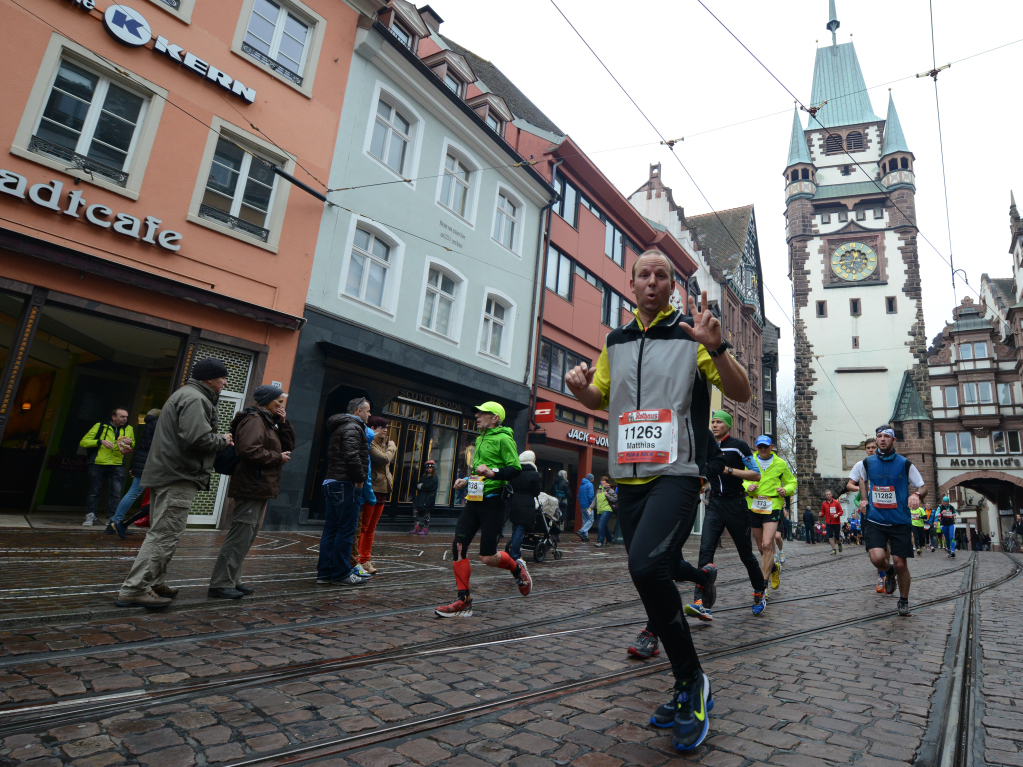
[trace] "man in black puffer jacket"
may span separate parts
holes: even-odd
[[[368,477],[369,455],[365,424],[371,415],[369,401],[363,397],[350,400],[346,414],[337,414],[330,417],[326,425],[331,434],[328,450],[328,468],[323,486],[326,516],[321,536],[316,583],[323,585],[360,585],[366,581],[353,570],[350,560],[352,545],[362,501],[362,488]]]
[[[142,495],[141,478],[153,439],[161,410],[154,408],[149,411],[144,419],[145,427],[135,446],[129,471],[132,481],[128,490],[122,497],[112,521],[106,530],[107,534],[115,533],[124,540],[129,533],[127,527],[133,520],[125,520],[125,515],[138,497]]]

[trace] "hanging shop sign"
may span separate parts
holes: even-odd
[[[37,206],[77,219],[83,217],[87,223],[100,228],[110,229],[115,233],[172,251],[180,250],[179,242],[183,236],[180,232],[169,230],[158,231],[162,221],[151,216],[141,219],[125,213],[116,213],[104,204],[89,204],[83,196],[83,190],[74,189],[68,193],[65,207],[61,200],[64,183],[54,179],[47,183],[38,183],[29,187],[25,176],[0,168],[0,192],[22,200],[26,199]]]
[[[163,55],[197,75],[214,83],[249,104],[255,103],[256,90],[246,87],[243,83],[172,42],[162,35],[156,35],[152,51]],[[103,14],[103,23],[106,30],[115,40],[129,47],[141,47],[147,45],[154,37],[151,26],[142,14],[129,6],[121,4],[114,4],[107,7]],[[70,4],[86,11],[92,11],[95,6],[94,0],[70,0]]]
[[[534,423],[554,422],[555,418],[555,403],[551,402],[537,401],[534,413]]]
[[[609,448],[608,438],[605,436],[600,436],[576,429],[570,429],[566,436],[570,439],[594,445],[598,447]]]

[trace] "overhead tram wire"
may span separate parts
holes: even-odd
[[[807,112],[829,138],[835,135],[820,121],[816,114],[820,106],[806,106],[750,49],[718,16],[713,13],[702,0],[696,0],[718,24],[746,50],[750,55],[796,102],[802,110]],[[843,141],[842,145],[844,152],[886,199],[904,218],[908,224],[934,251],[945,263],[952,267],[951,263],[926,235],[909,215],[892,199],[890,195],[850,152]],[[982,301],[985,309],[990,309],[1010,334],[1014,331],[1001,317],[997,310]],[[962,59],[965,60],[1015,44],[1023,40],[1017,40]],[[963,272],[958,276],[977,297],[981,298],[980,293],[970,285]],[[953,280],[957,273],[953,270]],[[952,64],[941,67],[945,69]]]
[[[639,112],[669,150],[720,224],[741,254],[743,249],[698,184],[675,151],[676,140],[668,140],[633,98],[588,42],[560,8],[555,0],[550,0],[551,3],[566,22]],[[820,361],[815,356],[814,360],[821,372],[828,381],[836,395],[846,409],[858,429],[865,432],[852,409],[842,396]],[[795,331],[795,324],[780,302],[763,280],[762,285],[778,306],[783,315]]]
[[[955,282],[956,272],[954,265],[954,260],[952,243],[950,211],[945,160],[943,145],[943,138],[938,87],[938,74],[939,70],[936,62],[933,5],[933,0],[929,0],[929,11],[932,47],[932,64],[933,68],[930,74],[933,79],[936,108],[937,123],[946,214],[946,220],[948,231],[950,276],[953,293],[954,305],[958,306]]]

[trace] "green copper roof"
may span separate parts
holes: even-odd
[[[889,93],[889,102],[882,146],[881,156],[883,157],[896,152],[909,152],[905,137],[899,120],[892,96]]]
[[[864,182],[855,182],[846,184],[824,185],[818,186],[817,191],[813,199],[825,199],[848,196],[860,196],[874,194],[883,195],[886,190],[883,184],[868,181]]]
[[[811,104],[815,106],[828,101],[817,113],[817,120],[826,127],[832,127],[881,121],[873,112],[853,42],[817,48],[811,96]],[[818,127],[816,120],[811,120],[809,130]]]
[[[895,408],[889,422],[895,423],[916,420],[931,420],[917,389],[912,380],[910,373],[907,370],[904,374],[898,395],[896,399]]]
[[[787,167],[800,163],[804,163],[811,164],[809,153],[804,133],[799,115],[798,108],[794,108],[794,112],[793,123],[788,156]]]

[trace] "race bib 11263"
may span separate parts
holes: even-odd
[[[617,451],[618,464],[639,463],[648,463],[671,464],[677,459],[678,430],[677,416],[674,410],[636,410],[623,412],[619,417]]]

